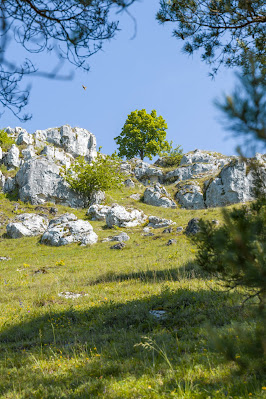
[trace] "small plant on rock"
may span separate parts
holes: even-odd
[[[7,133],[4,129],[1,129],[0,132],[0,147],[4,150],[6,151],[7,150],[11,147],[11,145],[15,143],[15,142]]]

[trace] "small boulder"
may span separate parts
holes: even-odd
[[[164,235],[165,234],[172,233],[173,230],[172,227],[170,227],[163,230]]]
[[[135,187],[135,184],[133,180],[131,179],[127,179],[124,181],[124,185],[127,187]]]
[[[169,220],[162,218],[160,218],[156,216],[150,216],[148,226],[154,228],[160,228],[167,227],[174,224],[176,223],[171,220]]]
[[[19,148],[14,144],[13,144],[7,153],[4,158],[4,163],[8,169],[11,169],[19,167],[21,163],[21,161],[19,157]]]
[[[175,239],[170,239],[167,243],[166,245],[169,246],[177,243],[177,240]]]
[[[108,206],[95,204],[95,205],[90,206],[86,214],[88,216],[90,216],[92,221],[100,221],[105,220],[108,210],[109,212],[110,207]]]
[[[169,208],[176,208],[176,205],[174,201],[166,197],[169,196],[169,195],[164,187],[161,187],[158,183],[151,187],[147,188],[144,193],[144,203],[155,206]]]
[[[114,245],[109,248],[112,249],[118,249],[119,250],[124,248],[125,247],[125,243],[124,242],[120,242],[120,243]]]

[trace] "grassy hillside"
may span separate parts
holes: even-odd
[[[100,241],[120,229],[107,229],[104,222],[90,222],[99,237],[98,243],[90,247],[71,245],[57,248],[41,245],[38,238],[7,239],[4,235],[6,223],[14,217],[14,203],[2,195],[0,202],[0,256],[7,256],[12,260],[0,262],[0,398],[106,398],[110,399],[141,398],[265,398],[266,384],[253,372],[240,373],[235,362],[228,363],[211,345],[211,336],[218,332],[232,332],[231,321],[238,321],[252,328],[249,307],[240,308],[242,298],[240,292],[225,293],[217,283],[202,275],[194,261],[196,249],[190,239],[179,233],[163,234],[162,229],[154,230],[155,236],[143,237],[143,227],[124,229],[131,237],[123,250],[110,250],[112,243]],[[129,198],[132,193],[143,192],[143,185],[133,189],[126,188],[108,193],[107,202],[137,207],[147,214],[170,218],[184,228],[192,217],[222,220],[221,209],[214,209],[193,211],[156,208]],[[35,206],[19,203],[16,213],[33,212],[49,214],[49,204],[36,212]],[[58,215],[68,211],[87,221],[86,210],[75,210],[58,206]],[[57,294],[67,292],[80,293],[80,297],[71,300]],[[177,244],[169,246],[165,245],[170,238],[177,238]],[[164,311],[163,316],[157,318],[152,311]],[[237,335],[234,342],[237,348],[238,342]]]

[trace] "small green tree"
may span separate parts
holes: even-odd
[[[4,129],[1,129],[0,132],[0,147],[4,150],[8,150],[11,146],[11,145],[15,143],[15,142],[7,133]]]
[[[115,154],[111,156],[105,156],[99,155],[92,163],[88,163],[81,157],[68,169],[63,169],[63,175],[65,179],[70,185],[72,189],[90,200],[94,193],[100,190],[104,191],[112,188],[116,188],[120,186],[124,177],[120,170],[120,162],[117,156]]]
[[[183,156],[183,150],[181,147],[181,145],[179,145],[174,148],[172,148],[172,141],[170,144],[171,147],[170,150],[164,153],[163,154],[163,166],[169,167],[174,166],[179,166],[182,158]]]
[[[144,108],[141,110],[136,110],[130,113],[125,123],[119,136],[115,137],[115,140],[118,145],[118,155],[121,157],[125,157],[128,159],[138,156],[143,160],[145,157],[152,159],[153,156],[160,155],[165,151],[169,151],[171,147],[165,138],[166,138],[166,133],[167,125],[162,116],[157,116],[156,110],[152,110],[149,115]]]

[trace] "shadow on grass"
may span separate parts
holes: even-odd
[[[100,276],[96,279],[89,282],[89,285],[95,285],[103,283],[114,282],[120,282],[128,280],[138,280],[142,282],[156,283],[166,281],[179,281],[185,279],[206,278],[207,274],[203,271],[200,268],[197,264],[192,262],[188,262],[187,264],[178,268],[170,268],[162,270],[142,270],[138,272],[126,273],[117,273],[114,271],[110,271],[107,273]]]
[[[10,328],[6,327],[0,334],[0,358],[9,358],[5,362],[6,371],[17,367],[16,381],[22,395],[15,397],[58,398],[92,398],[102,396],[113,398],[153,397],[148,394],[142,395],[146,388],[141,387],[132,395],[112,394],[112,384],[118,384],[125,380],[137,381],[143,379],[143,374],[148,379],[155,379],[158,372],[163,378],[163,383],[157,387],[159,397],[165,394],[161,389],[175,389],[176,383],[165,360],[154,350],[147,351],[141,346],[136,346],[146,337],[152,338],[158,347],[163,348],[168,355],[174,370],[184,379],[196,360],[199,367],[210,368],[210,358],[206,359],[204,349],[209,332],[206,322],[218,328],[225,325],[238,316],[235,309],[229,305],[230,295],[219,292],[215,293],[205,290],[194,291],[183,289],[176,291],[165,288],[159,295],[119,304],[102,302],[85,310],[78,310],[73,307],[66,311],[55,312],[49,307],[44,315],[27,319]],[[0,393],[4,397],[14,389],[14,380],[6,375],[6,379],[0,385]],[[204,381],[199,388],[209,394],[225,381],[217,379],[216,383]],[[161,310],[165,311],[163,317],[157,318],[150,311]],[[23,368],[28,370],[29,378],[25,378]],[[213,361],[217,364],[217,354]],[[65,371],[61,372],[61,362]]]

